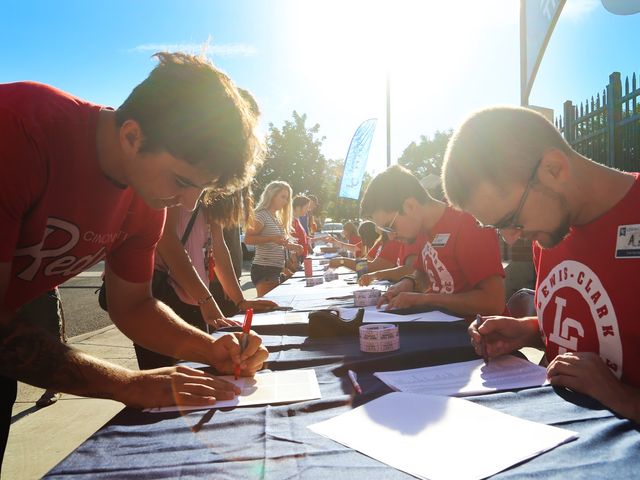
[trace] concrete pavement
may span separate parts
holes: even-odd
[[[35,402],[45,390],[19,382],[18,391],[18,398],[12,413],[12,424],[2,468],[2,480],[24,480],[40,478],[75,449],[124,407],[121,403],[109,400],[93,399],[64,394],[54,405],[39,409],[35,406]],[[138,369],[132,342],[112,325],[96,331],[72,338],[67,342],[76,348],[92,355],[132,369]]]

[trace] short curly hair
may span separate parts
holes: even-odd
[[[403,167],[398,165],[393,165],[375,177],[368,186],[363,196],[361,203],[361,217],[368,218],[377,211],[382,210],[388,212],[397,211],[401,211],[405,200],[411,197],[416,199],[419,203],[424,204],[433,200],[426,191],[419,181],[410,171]]]
[[[164,151],[215,176],[213,187],[221,191],[232,191],[245,186],[250,182],[262,160],[264,148],[256,130],[258,118],[257,105],[249,93],[236,87],[229,77],[211,64],[206,58],[180,53],[161,52],[154,55],[160,61],[146,79],[136,87],[116,112],[116,120],[118,127],[131,118],[139,124],[144,136],[141,152],[155,152]]]
[[[442,182],[446,196],[450,204],[465,209],[477,186],[484,181],[489,181],[499,189],[503,190],[513,183],[526,183],[531,174],[531,170],[544,154],[545,150],[552,148],[558,149],[569,155],[575,153],[553,124],[536,111],[520,107],[502,106],[481,110],[468,117],[454,133],[448,143],[442,170]]]

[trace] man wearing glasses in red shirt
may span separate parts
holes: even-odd
[[[532,241],[537,280],[535,299],[537,316],[518,319],[506,317],[490,317],[479,327],[472,325],[469,330],[477,351],[484,349],[490,358],[527,346],[536,346],[545,348],[550,382],[591,396],[615,412],[636,422],[640,421],[640,304],[636,298],[640,289],[640,185],[638,173],[621,172],[596,163],[574,151],[553,125],[538,113],[524,108],[500,107],[480,111],[467,119],[450,140],[443,169],[445,192],[451,203],[471,213],[482,223],[497,229],[509,244],[522,237]]]
[[[396,164],[374,178],[368,187],[361,202],[361,216],[372,219],[380,229],[392,239],[407,243],[422,242],[423,247],[414,265],[415,273],[400,280],[382,296],[378,306],[387,305],[386,309],[405,308],[444,309],[460,315],[496,315],[504,312],[505,306],[504,272],[502,267],[497,236],[494,230],[481,228],[471,215],[458,211],[431,197],[412,173]]]

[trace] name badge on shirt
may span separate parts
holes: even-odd
[[[445,246],[448,241],[450,237],[450,233],[439,233],[441,234],[436,234],[431,243],[433,247],[441,247]]]
[[[618,226],[618,231],[616,243],[616,249],[615,258],[640,258],[640,224],[635,224],[633,225],[622,225]]]

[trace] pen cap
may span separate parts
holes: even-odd
[[[249,333],[251,329],[252,320],[253,314],[253,308],[250,308],[246,310],[242,329],[244,334],[245,333]]]

